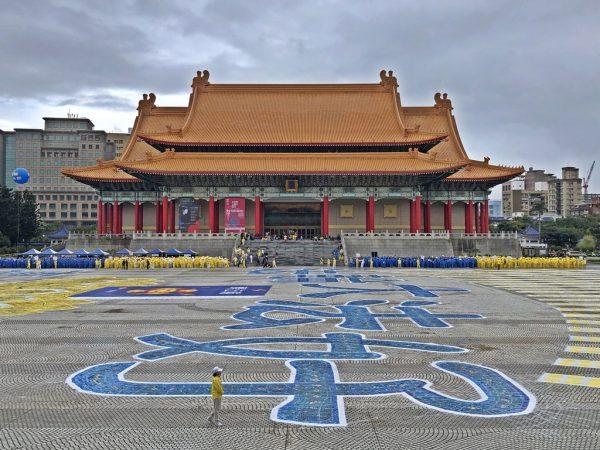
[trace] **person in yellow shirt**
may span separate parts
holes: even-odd
[[[208,422],[214,425],[218,426],[222,426],[222,424],[219,420],[219,414],[221,407],[221,401],[223,394],[223,388],[221,382],[221,376],[223,369],[217,366],[212,369],[212,375],[213,377],[211,387],[211,396],[213,400],[213,410],[208,418]]]

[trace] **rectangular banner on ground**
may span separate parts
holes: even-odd
[[[229,286],[221,285],[213,286],[137,286],[115,287],[105,287],[74,295],[70,298],[91,299],[112,299],[135,298],[151,299],[152,298],[240,298],[238,297],[250,298],[264,296],[270,289],[271,285],[233,285]]]

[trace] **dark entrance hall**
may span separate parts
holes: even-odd
[[[309,238],[320,235],[321,227],[321,202],[264,202],[264,231],[273,234],[284,234],[290,231],[294,231],[305,238]]]

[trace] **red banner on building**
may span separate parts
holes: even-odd
[[[245,232],[245,198],[239,197],[231,197],[225,199],[225,233],[240,233]]]

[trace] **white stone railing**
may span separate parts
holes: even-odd
[[[103,234],[80,232],[69,232],[69,238],[84,238],[107,239],[122,238],[143,239],[199,239],[222,238],[230,238],[235,239],[239,236],[237,234],[223,233],[186,233],[182,232],[168,233],[159,233],[148,231],[142,232],[134,232],[119,234]]]
[[[514,232],[486,233],[450,233],[447,231],[439,231],[428,233],[389,232],[359,232],[343,232],[340,234],[344,237],[361,238],[384,237],[390,237],[408,239],[412,239],[416,238],[423,239],[447,239],[451,237],[454,238],[480,238],[482,237],[496,239],[513,239],[518,238],[518,234]]]
[[[237,239],[238,235],[229,233],[195,233],[197,232],[189,233],[184,232],[166,233],[159,233],[148,231],[142,232],[134,232],[132,235],[132,239],[174,239],[178,240],[185,239],[200,239],[223,238]]]

